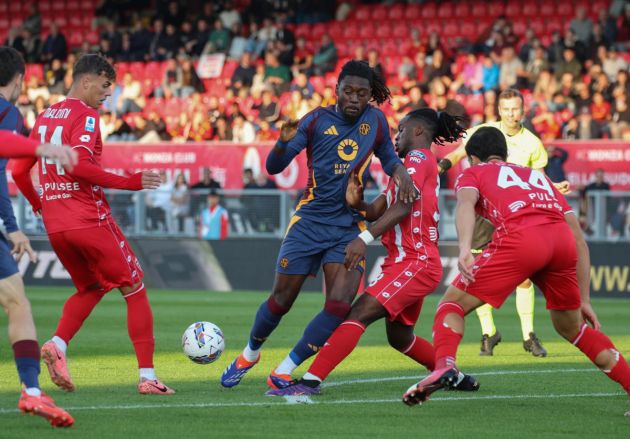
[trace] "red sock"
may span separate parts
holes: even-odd
[[[624,358],[611,341],[604,333],[597,331],[585,324],[583,324],[580,331],[572,343],[577,347],[594,363],[598,354],[607,349],[609,349],[615,352],[618,360],[612,370],[603,372],[611,379],[621,384],[625,391],[630,395],[630,367]]]
[[[59,337],[68,343],[80,329],[83,323],[90,314],[94,308],[106,293],[100,290],[88,290],[86,291],[80,291],[68,298],[64,305],[61,317],[54,335]]]
[[[464,319],[464,311],[461,306],[454,302],[446,302],[439,305],[436,312],[433,329],[433,337],[435,353],[435,368],[439,369],[456,365],[455,364],[457,349],[463,335],[454,331],[449,327],[445,326],[444,320],[447,315],[454,313]]]
[[[346,320],[335,330],[317,356],[307,372],[314,375],[323,381],[337,365],[341,363],[354,349],[365,330],[365,326],[358,321],[350,320]]]
[[[435,367],[435,351],[433,345],[428,341],[416,335],[411,343],[405,350],[401,350],[402,353],[424,366],[430,371],[433,371]]]
[[[139,368],[153,368],[154,339],[153,330],[153,318],[152,311],[147,297],[145,285],[141,284],[136,290],[124,296],[127,304],[127,323],[129,336],[133,344],[135,350]]]

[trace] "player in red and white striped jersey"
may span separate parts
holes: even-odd
[[[379,319],[387,318],[386,329],[390,345],[429,369],[434,370],[434,350],[430,342],[414,334],[414,326],[419,316],[424,297],[433,292],[441,280],[442,270],[438,247],[438,201],[439,179],[435,165],[436,159],[430,149],[431,143],[455,142],[463,132],[456,119],[446,113],[438,113],[431,109],[420,109],[409,113],[401,122],[395,144],[399,154],[420,195],[413,203],[400,202],[394,181],[390,180],[387,189],[369,205],[362,200],[362,190],[356,177],[350,180],[346,196],[348,204],[361,212],[370,221],[377,221],[346,247],[346,269],[354,269],[365,257],[367,244],[380,235],[388,253],[382,267],[382,273],[370,285],[353,306],[347,318],[333,333],[303,378],[287,388],[270,391],[267,395],[282,396],[318,393],[320,384],[354,349],[367,326]],[[461,390],[477,390],[478,384],[474,378],[462,374],[454,388]]]
[[[113,67],[103,56],[88,53],[79,59],[73,68],[73,83],[67,99],[53,105],[38,116],[31,136],[41,141],[72,146],[79,156],[78,163],[70,173],[52,161],[42,159],[39,168],[40,196],[36,193],[29,174],[35,160],[24,159],[16,163],[13,170],[14,180],[31,204],[35,212],[41,212],[51,245],[73,280],[77,292],[66,301],[58,327],[52,339],[42,346],[42,357],[47,365],[53,382],[64,390],[73,391],[74,386],[66,364],[66,348],[85,320],[106,293],[115,288],[120,290],[127,304],[128,331],[136,352],[140,374],[139,393],[170,394],[174,392],[158,380],[153,369],[154,340],[153,333],[153,318],[143,282],[143,272],[133,251],[113,218],[103,188],[135,190],[158,188],[161,182],[157,174],[147,171],[124,177],[107,172],[101,168],[102,144],[99,127],[98,109],[110,94],[115,75]]]

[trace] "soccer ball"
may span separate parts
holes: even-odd
[[[208,364],[217,360],[225,349],[225,342],[223,334],[219,327],[212,323],[202,321],[191,324],[185,331],[182,338],[182,347],[185,354],[194,362],[198,364]]]

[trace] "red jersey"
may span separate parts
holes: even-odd
[[[141,172],[129,178],[117,176],[103,171],[101,167],[102,142],[99,127],[99,117],[97,111],[77,99],[69,98],[52,106],[39,115],[30,136],[43,143],[64,144],[69,145],[76,149],[80,159],[72,173],[68,173],[64,168],[49,160],[40,159],[39,176],[39,200],[34,192],[29,172],[35,162],[26,160],[16,162],[13,172],[16,184],[33,205],[34,210],[41,208],[44,222],[48,233],[96,227],[113,222],[109,205],[105,197],[102,187],[136,190],[142,189]]]
[[[407,154],[404,164],[420,195],[413,203],[411,213],[403,220],[393,228],[385,232],[382,236],[382,242],[388,251],[388,255],[385,263],[391,262],[396,263],[411,259],[425,260],[430,257],[439,257],[438,244],[439,235],[438,230],[439,213],[438,202],[439,180],[435,157],[430,150],[413,150]],[[397,189],[394,179],[390,179],[384,194],[389,208],[397,199]]]
[[[467,169],[459,176],[455,184],[456,191],[466,188],[473,188],[479,192],[479,199],[476,205],[477,213],[490,221],[495,228],[495,234],[503,235],[515,230],[545,224],[565,222],[565,214],[572,211],[572,209],[550,180],[540,171],[501,161],[495,161],[477,165]]]

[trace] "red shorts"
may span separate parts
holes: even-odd
[[[581,300],[576,271],[577,253],[574,238],[570,228],[566,223],[556,223],[527,228],[493,240],[487,248],[475,258],[474,274],[475,281],[466,285],[458,274],[452,285],[478,298],[498,309],[521,282],[530,278],[541,290],[546,298],[547,309],[560,310],[574,310],[580,308]]]
[[[384,263],[381,267],[382,271],[376,279],[372,281],[366,290],[366,293],[376,298],[388,312],[390,321],[396,321],[408,326],[416,325],[422,306],[424,297],[432,293],[438,286],[442,276],[442,268],[439,258],[424,261],[412,260],[404,260],[398,263]]]
[[[97,284],[106,291],[116,288],[133,285],[141,281],[144,274],[134,253],[117,224],[112,222],[99,227],[58,232],[48,235],[51,245],[62,263],[70,275],[77,290],[82,291],[98,288]]]

